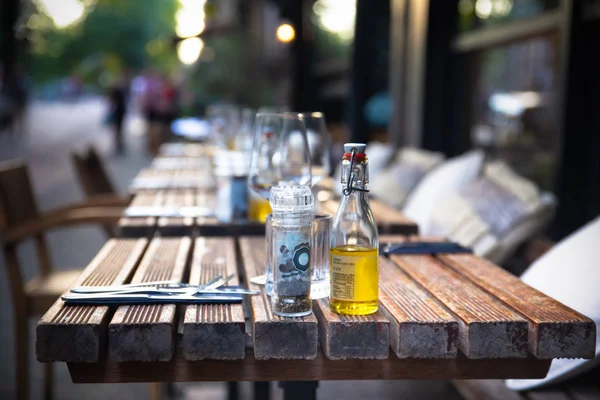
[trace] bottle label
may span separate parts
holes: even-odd
[[[310,241],[310,226],[305,229],[298,231],[287,231],[279,228],[272,228],[273,253],[274,287],[274,291],[280,296],[302,296],[307,295],[310,291],[310,258],[311,254]]]
[[[351,256],[331,254],[331,275],[330,279],[331,289],[331,298],[338,300],[353,301],[368,301],[377,300],[378,294],[377,252],[372,256]]]

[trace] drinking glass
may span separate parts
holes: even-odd
[[[307,140],[310,154],[312,178],[311,186],[315,185],[322,179],[330,175],[331,169],[330,149],[331,145],[331,139],[327,129],[325,117],[322,112],[306,112],[301,114],[303,115],[305,122],[307,134]]]
[[[255,120],[256,114],[256,110],[247,108],[244,108],[241,113],[241,119],[238,131],[235,138],[235,150],[246,152],[250,153],[252,149],[253,139],[253,131]]]
[[[268,199],[271,187],[283,183],[295,183],[308,186],[312,181],[310,156],[303,115],[296,113],[257,113],[254,128],[254,136],[249,174],[249,186],[263,198]]]
[[[282,113],[282,120],[280,138],[280,154],[279,163],[280,182],[287,184],[295,183],[301,185],[311,186],[312,178],[312,167],[304,115],[297,113]]]
[[[330,247],[332,220],[332,216],[327,214],[314,214],[311,226],[311,299],[317,299],[329,297],[330,289]]]
[[[226,148],[231,150],[235,148],[235,138],[239,128],[241,116],[240,115],[240,108],[232,104],[215,104],[207,107],[206,114],[213,131],[213,136],[216,144],[222,148]]]
[[[310,297],[314,300],[328,297],[330,292],[330,275],[329,271],[330,259],[330,241],[332,221],[332,216],[325,214],[315,214],[312,219],[311,228],[311,286]],[[266,261],[265,278],[264,282],[267,295],[271,295],[273,287],[274,272],[271,267],[273,255],[272,242],[272,216],[269,214],[266,221]]]

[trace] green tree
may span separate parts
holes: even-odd
[[[109,0],[98,0],[93,4],[85,3],[88,8],[83,19],[73,27],[58,29],[52,23],[49,17],[37,10],[31,15],[28,22],[30,46],[29,59],[30,73],[37,82],[43,82],[64,76],[77,71],[88,83],[100,87],[109,84],[126,69],[136,70],[146,67],[153,67],[170,73],[177,64],[173,43],[174,17],[177,6],[177,0],[137,0],[131,1]]]

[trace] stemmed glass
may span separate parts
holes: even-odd
[[[235,150],[250,154],[252,149],[253,139],[253,131],[256,114],[256,110],[248,108],[244,108],[241,113],[241,119],[240,123],[239,128],[235,136]]]
[[[207,107],[206,114],[213,131],[214,140],[217,145],[223,148],[232,149],[235,147],[235,134],[236,134],[240,124],[240,110],[237,106],[230,104],[215,104]]]
[[[303,114],[293,113],[258,113],[255,120],[254,131],[254,136],[249,175],[249,186],[263,198],[268,199],[271,187],[285,183],[294,183],[302,185],[308,185],[312,182],[311,167],[311,161],[304,119]]]
[[[311,162],[312,181],[311,186],[315,185],[321,180],[329,175],[331,171],[331,162],[330,155],[331,139],[327,128],[324,114],[321,112],[306,112],[301,114],[303,115],[305,122]]]

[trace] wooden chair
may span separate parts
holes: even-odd
[[[19,399],[29,399],[29,353],[28,349],[29,341],[28,318],[43,314],[73,282],[80,272],[79,270],[65,271],[53,271],[50,256],[44,236],[45,232],[51,229],[80,224],[116,224],[122,213],[121,208],[103,207],[103,202],[88,201],[83,203],[74,204],[45,213],[39,211],[35,199],[27,168],[21,161],[0,164],[0,233],[2,237],[2,249],[6,263],[13,304],[13,311],[15,324],[17,393]],[[20,263],[17,254],[17,246],[28,239],[33,239],[37,252],[39,267],[39,274],[28,282],[24,282]],[[52,397],[52,364],[48,362],[45,366],[44,379],[45,398]]]
[[[79,183],[87,199],[92,201],[96,204],[106,206],[116,206],[125,207],[130,203],[130,198],[123,196],[119,196],[114,184],[112,182],[100,157],[92,146],[82,155],[72,153],[71,158]],[[103,228],[108,237],[115,237],[115,227],[106,225]]]

